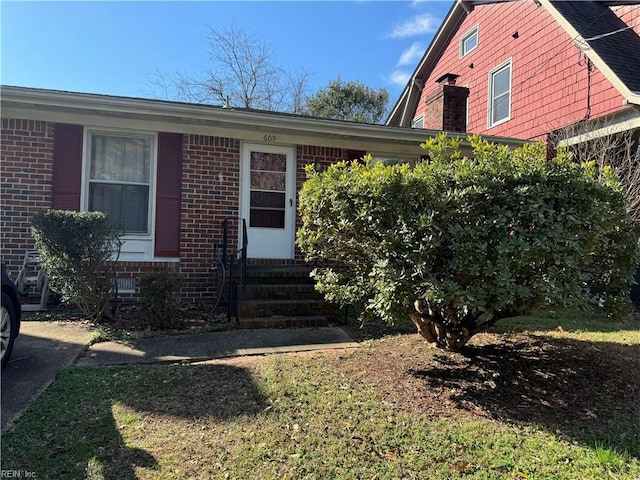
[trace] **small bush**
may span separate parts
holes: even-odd
[[[182,283],[182,279],[180,275],[174,272],[164,271],[160,272],[147,273],[141,277],[140,286],[141,307],[148,326],[153,330],[169,329],[173,327],[176,314],[179,307],[179,294]]]
[[[111,313],[107,308],[110,300],[117,294],[117,288],[114,269],[119,255],[121,244],[118,234],[112,228],[106,215],[101,212],[80,212],[60,210],[42,210],[33,217],[31,230],[44,267],[48,276],[50,289],[60,293],[63,301],[77,305],[88,319],[95,320],[111,317]]]

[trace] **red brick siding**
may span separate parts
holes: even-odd
[[[329,165],[343,159],[347,156],[347,151],[341,148],[312,146],[298,146],[296,154],[297,161],[296,182],[296,191],[299,191],[306,179],[305,168],[307,165],[314,164],[316,169],[320,171],[326,170]],[[304,256],[296,244],[295,253],[295,262],[304,266]],[[296,231],[301,227],[301,218],[296,214]]]
[[[241,150],[239,139],[185,134],[183,138],[180,250],[180,262],[149,261],[145,262],[119,262],[118,276],[139,279],[143,273],[170,269],[184,275],[182,299],[186,301],[211,301],[213,297],[213,279],[209,269],[213,261],[215,244],[223,241],[222,221],[229,219],[229,255],[238,249]],[[0,170],[2,181],[2,216],[1,220],[2,236],[1,252],[3,261],[8,264],[11,275],[14,279],[21,265],[25,251],[34,247],[30,232],[31,218],[39,210],[52,207],[52,181],[55,123],[12,119],[2,119]],[[300,188],[305,179],[304,166],[314,162],[319,169],[325,169],[329,164],[343,159],[348,152],[340,148],[309,146],[297,146],[296,188]],[[296,247],[295,260],[287,263],[305,264],[301,252]],[[300,218],[296,216],[296,227],[300,227]]]
[[[452,132],[466,132],[466,109],[468,93],[468,89],[459,86],[442,84],[438,86],[428,94],[424,96],[424,109],[423,126],[427,129],[444,130]]]
[[[428,93],[422,95],[421,102],[423,121],[423,128],[428,129],[443,130],[443,124],[444,93],[441,86],[436,86]],[[420,115],[417,113],[416,117]]]
[[[11,119],[2,119],[2,127],[0,137],[0,176],[2,180],[1,198],[0,228],[2,235],[1,255],[3,262],[7,264],[11,278],[15,278],[20,267],[26,250],[33,249],[33,240],[30,232],[31,220],[34,214],[43,208],[51,206],[52,196],[53,155],[54,145],[54,124],[42,121]]]
[[[222,223],[225,218],[229,219],[228,239],[230,243],[229,254],[237,249],[240,178],[240,141],[235,139],[196,135],[185,135],[184,140],[182,183],[181,271],[185,276],[184,294],[192,298],[212,298],[212,282],[209,267],[213,262],[214,246],[223,240]]]
[[[419,116],[425,109],[425,99],[435,86],[435,80],[447,73],[458,74],[456,85],[469,87],[467,132],[527,139],[542,138],[546,132],[583,119],[587,111],[587,67],[575,43],[543,8],[528,0],[496,4],[478,5],[463,21],[433,71],[424,81],[424,90],[415,115]],[[494,127],[488,128],[487,111],[489,83],[488,76],[490,71],[510,59],[512,60],[512,99],[510,120]],[[597,69],[591,75],[591,119],[623,108],[622,97]],[[479,46],[463,58],[459,59],[459,39],[477,23],[479,30]],[[518,38],[512,36],[517,30]]]

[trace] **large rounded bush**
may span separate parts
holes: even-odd
[[[334,164],[322,173],[307,169],[308,177],[300,193],[299,209],[303,223],[296,240],[308,259],[318,265],[314,272],[318,287],[330,301],[360,305],[365,313],[393,322],[410,316],[425,339],[447,349],[460,350],[472,336],[503,318],[520,315],[547,304],[586,305],[598,304],[612,314],[625,314],[631,307],[629,292],[636,256],[637,241],[632,220],[626,211],[624,196],[612,170],[598,171],[593,164],[576,165],[563,151],[553,160],[546,162],[542,144],[530,144],[516,150],[491,144],[476,136],[469,137],[475,157],[466,159],[459,154],[458,141],[443,135],[422,145],[431,159],[414,166],[387,166],[369,161]]]

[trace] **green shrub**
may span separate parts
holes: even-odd
[[[521,315],[548,304],[562,304],[568,306],[601,304],[611,315],[630,312],[629,288],[636,259],[637,240],[633,222],[625,210],[625,198],[611,169],[600,172],[591,164],[575,165],[562,150],[556,158],[546,163],[542,144],[530,144],[514,151],[485,142],[479,136],[469,136],[475,158],[463,158],[458,150],[459,142],[444,135],[423,144],[431,159],[416,166],[387,166],[368,162],[337,163],[321,174],[308,167],[306,181],[300,193],[299,209],[303,223],[296,240],[308,259],[320,265],[314,272],[318,288],[330,301],[361,306],[366,316],[378,316],[390,322],[410,317],[427,340],[447,349],[458,350],[475,334],[489,327],[501,318]]]
[[[111,312],[107,309],[110,300],[118,295],[114,269],[119,255],[121,243],[117,234],[112,228],[105,214],[101,212],[79,212],[59,210],[42,210],[33,217],[31,230],[44,267],[47,273],[50,288],[60,293],[63,301],[77,305],[88,319],[97,320],[111,316]]]
[[[149,327],[154,330],[159,329],[169,329],[173,327],[175,316],[178,311],[179,303],[179,294],[182,283],[181,276],[175,272],[163,271],[144,274],[141,278],[140,287],[141,307]]]

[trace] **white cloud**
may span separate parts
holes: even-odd
[[[436,31],[440,24],[440,21],[436,17],[429,13],[424,13],[410,19],[399,25],[394,28],[390,35],[391,38],[402,38],[420,35],[427,33],[431,33]]]
[[[398,61],[397,66],[414,65],[421,59],[425,49],[420,42],[414,42],[411,46],[403,51]]]
[[[403,87],[407,84],[410,78],[411,74],[405,70],[395,69],[391,74],[388,79],[391,84]]]

